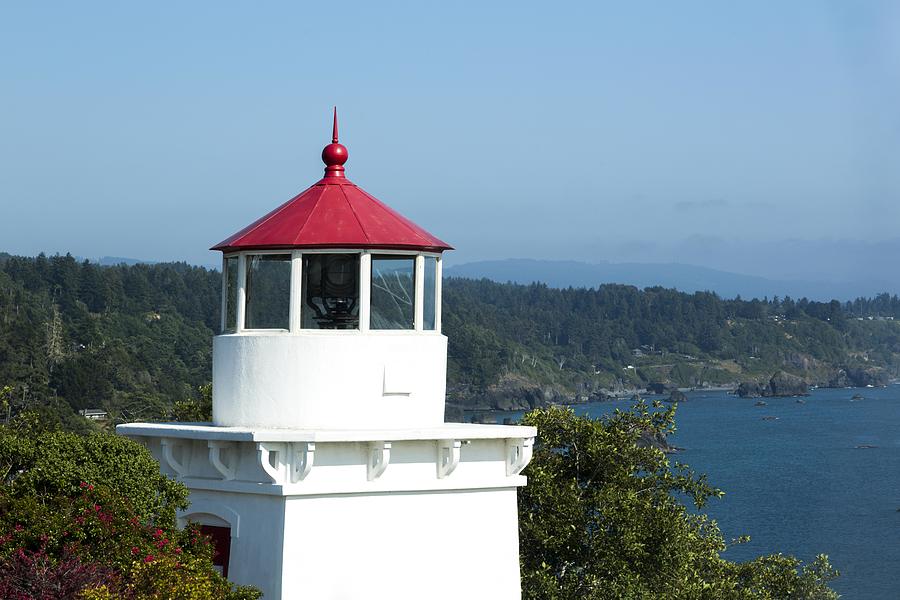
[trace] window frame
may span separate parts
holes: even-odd
[[[417,331],[427,332],[435,332],[440,333],[440,320],[439,316],[440,312],[441,276],[442,276],[440,255],[435,256],[430,254],[421,254],[419,259],[417,259],[417,267],[421,264],[422,281],[421,292],[421,312],[417,313],[420,317],[417,321]],[[429,329],[425,327],[425,284],[428,278],[429,264],[428,258],[434,258],[434,271],[433,275],[434,279],[432,292],[433,296],[432,308],[434,312],[432,327]],[[420,294],[417,288],[417,296]]]
[[[237,301],[238,273],[235,274],[234,298],[229,298],[228,287],[229,271],[234,270],[239,270],[239,257],[234,253],[229,254],[223,254],[222,261],[222,282],[221,286],[220,323],[219,335],[233,334],[237,332]],[[228,318],[229,300],[234,305],[235,317],[232,327],[229,327]],[[233,269],[229,269],[228,264],[231,259],[234,259]]]
[[[426,252],[414,250],[388,249],[324,248],[242,250],[223,254],[222,270],[221,303],[222,311],[220,335],[250,334],[285,335],[356,335],[363,333],[388,336],[416,334],[441,335],[442,283],[442,254],[438,252]],[[303,256],[309,254],[359,254],[359,326],[355,329],[302,329],[302,300]],[[248,257],[252,255],[291,255],[291,266],[288,329],[246,329],[246,302]],[[373,255],[407,257],[414,258],[414,288],[415,296],[414,327],[410,329],[370,329],[371,311],[371,260]],[[424,329],[424,283],[425,257],[435,257],[434,306],[434,329]],[[227,297],[226,258],[237,258],[237,281],[234,300],[236,318],[235,329],[226,332],[224,328]]]
[[[423,299],[420,293],[422,287],[421,264],[424,260],[418,252],[412,255],[398,254],[376,251],[371,253],[369,269],[369,330],[375,332],[397,332],[422,331],[421,326],[422,303]],[[413,278],[412,292],[413,296],[412,327],[388,328],[373,328],[371,322],[371,315],[372,277],[374,270],[374,261],[382,258],[399,261],[412,259],[411,274]]]
[[[243,273],[243,286],[241,286],[241,291],[243,295],[243,304],[242,319],[238,319],[242,326],[240,331],[251,333],[289,333],[291,325],[291,312],[293,308],[293,270],[294,252],[290,250],[252,251],[242,252],[243,258],[243,269],[241,269],[239,261],[239,273]],[[251,263],[248,258],[254,256],[273,256],[271,255],[289,256],[290,272],[288,286],[289,301],[288,324],[288,328],[250,328],[246,327],[247,314],[247,276]]]

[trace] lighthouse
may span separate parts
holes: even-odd
[[[527,482],[521,471],[529,463],[535,432],[533,427],[444,423],[448,339],[441,332],[442,254],[451,247],[351,182],[344,173],[349,151],[339,141],[336,110],[331,143],[323,149],[324,178],[212,248],[223,253],[221,330],[213,339],[213,411],[211,423],[138,423],[119,425],[117,431],[144,444],[159,461],[163,471],[189,488],[191,506],[180,514],[181,521],[199,523],[216,545],[215,563],[232,582],[257,586],[267,599],[520,598],[516,489]]]

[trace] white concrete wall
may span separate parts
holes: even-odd
[[[145,444],[160,462],[162,470],[190,488],[191,506],[185,515],[196,514],[198,522],[233,527],[229,579],[260,587],[270,599],[438,598],[511,599],[520,597],[516,488],[527,483],[520,473],[530,459],[535,428],[519,426],[448,424],[430,429],[360,430],[253,430],[192,424],[121,424],[117,430]]]
[[[288,498],[285,513],[284,572],[282,578],[282,598],[314,598],[318,600],[383,599],[462,599],[519,600],[520,592],[516,491],[514,487],[471,491],[403,493]]]
[[[275,428],[347,428],[418,427],[440,425],[443,421],[446,378],[447,337],[433,332],[345,332],[315,331],[298,334],[249,332],[215,337],[213,351],[213,420],[215,425]]]

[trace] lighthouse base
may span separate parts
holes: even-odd
[[[220,545],[218,561],[230,580],[259,587],[266,599],[443,598],[520,598],[516,488],[526,483],[520,473],[530,459],[535,430],[531,427],[451,424],[418,430],[256,430],[195,424],[131,424],[119,426],[118,431],[145,444],[159,461],[163,470],[189,487],[191,506],[180,517],[206,526]]]

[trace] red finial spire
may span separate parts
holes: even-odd
[[[338,143],[339,139],[338,138],[338,122],[336,105],[333,110],[334,111],[333,116],[333,128],[332,143]]]
[[[332,143],[323,148],[322,159],[326,166],[325,171],[325,177],[344,177],[344,169],[343,164],[348,160],[348,152],[345,146],[338,143],[338,124],[336,107],[334,107],[333,128],[333,132]]]

